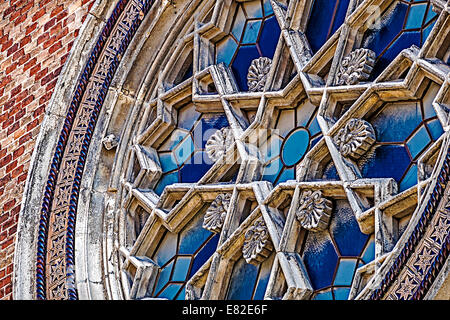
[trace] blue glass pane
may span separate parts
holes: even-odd
[[[392,13],[388,13],[388,21],[385,22],[380,30],[374,29],[369,29],[364,35],[368,42],[365,47],[374,51],[377,56],[386,48],[397,35],[401,32],[408,7],[408,5],[398,2],[395,8]]]
[[[301,106],[297,109],[297,126],[301,126],[306,127],[311,118],[315,112],[317,107],[308,101],[308,102]]]
[[[439,120],[440,119],[435,119],[433,120],[429,121],[427,125],[431,133],[433,140],[437,140],[444,132],[441,124]]]
[[[259,40],[259,46],[264,57],[273,58],[278,42],[280,36],[281,30],[279,26],[275,16],[273,16],[268,19],[264,21]]]
[[[155,193],[159,195],[161,195],[167,185],[170,185],[178,182],[178,172],[172,172],[172,173],[164,175],[163,176],[162,178],[155,188]]]
[[[195,106],[191,104],[191,106],[180,109],[178,115],[178,127],[185,129],[189,131],[191,130],[195,122],[200,116],[201,114],[195,110]]]
[[[224,127],[228,127],[228,122],[226,116],[220,113],[221,114],[211,114],[203,115],[200,121],[196,125],[194,129],[193,133],[195,144],[197,148],[204,149],[207,141],[216,131]]]
[[[335,300],[348,300],[348,297],[350,292],[350,288],[335,288],[334,290],[334,294]]]
[[[232,28],[231,32],[238,41],[240,41],[245,24],[246,19],[243,11],[241,7],[242,6],[239,6],[235,21]]]
[[[320,132],[321,132],[321,130],[316,117],[311,123],[308,128],[311,136],[313,136]]]
[[[232,300],[251,300],[257,276],[258,271],[258,267],[248,263],[241,257],[236,263],[233,269],[232,276],[229,287],[227,295],[227,299]]]
[[[413,165],[408,171],[405,176],[402,180],[399,186],[399,192],[401,192],[417,184],[417,165]]]
[[[256,43],[261,25],[262,21],[261,20],[257,20],[255,21],[248,21],[246,26],[244,35],[242,41],[243,44],[251,44]]]
[[[267,165],[264,169],[263,174],[263,180],[268,181],[274,183],[279,173],[283,166],[279,157],[278,157]]]
[[[371,121],[376,133],[377,141],[384,142],[402,142],[420,125],[422,118],[419,103],[412,102],[410,103],[399,103],[386,105],[376,118]]]
[[[206,244],[196,255],[194,259],[189,277],[192,277],[200,268],[212,255],[214,253],[218,243],[220,236],[221,235],[217,234],[214,237],[209,240]]]
[[[175,298],[176,295],[179,291],[182,285],[183,284],[169,284],[159,296],[161,298],[166,298],[171,300]]]
[[[330,180],[340,180],[339,176],[337,172],[337,170],[334,165],[333,163],[332,165],[328,166],[324,172],[323,179]]]
[[[334,282],[334,285],[338,286],[339,285],[350,286],[352,282],[357,263],[357,259],[341,259],[337,270]]]
[[[232,65],[232,70],[234,74],[235,78],[240,90],[244,91],[248,91],[247,78],[248,70],[253,60],[259,58],[260,56],[256,46],[244,46],[239,49],[235,59]]]
[[[167,232],[152,259],[161,267],[165,264],[176,254],[177,242],[177,236],[176,234]]]
[[[338,257],[333,244],[327,232],[310,232],[307,237],[303,258],[307,271],[314,289],[319,289],[331,285],[333,278],[334,272],[338,259]]]
[[[413,159],[415,159],[424,149],[431,141],[431,140],[425,127],[422,125],[420,129],[408,140],[407,145]]]
[[[423,30],[422,35],[422,42],[425,42],[431,32],[433,27],[434,27],[435,23],[434,21],[432,24],[431,24]]]
[[[406,150],[403,146],[389,145],[383,145],[376,148],[373,156],[363,166],[361,171],[365,178],[394,178],[397,182],[400,180],[410,163],[410,159]]]
[[[320,134],[319,136],[315,138],[311,141],[311,146],[310,144],[311,149],[321,140],[322,136]]]
[[[340,0],[338,4],[334,21],[333,26],[331,30],[330,36],[341,26],[345,19],[348,7],[350,0]]]
[[[328,291],[324,291],[317,294],[311,299],[313,300],[333,300],[333,296],[332,295],[331,290],[326,290]]]
[[[375,258],[375,243],[374,238],[372,235],[365,249],[362,254],[362,258],[364,262],[364,263],[368,263],[374,260]]]
[[[430,5],[428,10],[427,15],[425,22],[425,24],[429,23],[431,20],[437,16],[437,15],[432,9],[433,7],[434,6]]]
[[[222,62],[228,65],[230,64],[238,46],[238,45],[232,37],[228,36],[226,38],[217,44],[217,56],[216,60],[218,64]]]
[[[281,151],[281,156],[284,163],[288,166],[292,166],[298,163],[303,157],[307,151],[309,147],[309,133],[306,129],[302,128],[298,128],[290,133],[286,138],[283,147]]]
[[[194,151],[194,143],[190,134],[189,136],[185,139],[176,147],[175,148],[173,152],[177,161],[180,165],[186,161],[191,156]]]
[[[265,16],[267,16],[273,13],[273,9],[270,3],[270,0],[264,0],[264,10]]]
[[[294,180],[295,178],[294,168],[289,168],[291,169],[285,168],[284,169],[277,182],[278,183],[286,182],[286,181],[290,180]]]
[[[182,291],[178,295],[176,298],[176,300],[185,300],[185,289],[187,288],[183,287]]]
[[[420,4],[411,6],[409,10],[407,21],[405,27],[405,29],[412,29],[421,28],[424,17],[427,7],[427,3],[423,3],[425,4]]]
[[[268,162],[270,160],[279,155],[280,149],[282,142],[282,141],[280,137],[276,135],[272,135],[268,140],[262,147],[261,150],[263,157],[264,163]]]
[[[173,261],[160,271],[158,280],[157,284],[155,288],[155,294],[158,294],[161,290],[168,282],[170,279],[170,277],[173,265]]]
[[[261,267],[258,280],[257,285],[253,299],[256,300],[262,300],[264,299],[264,295],[269,281],[271,271],[274,258],[275,254],[272,254],[269,258],[265,260],[261,266]]]
[[[312,50],[314,53],[318,51],[328,38],[329,31],[336,4],[336,0],[315,0],[313,5],[306,29],[306,35]]]
[[[248,18],[262,18],[263,16],[263,14],[261,4],[259,0],[255,0],[257,1],[246,2],[243,4]]]
[[[165,143],[161,146],[160,151],[168,151],[172,150],[185,138],[188,133],[187,131],[181,129],[177,129],[172,132],[172,133]]]
[[[336,207],[337,207],[334,213],[334,216],[331,222],[330,229],[332,235],[342,256],[359,256],[367,240],[368,236],[362,233],[357,222],[353,212],[349,207],[342,205],[340,201],[338,201]]]
[[[203,216],[199,215],[189,222],[189,223],[183,230],[180,234],[180,239],[179,254],[192,254],[198,250],[204,243],[212,233],[206,229],[202,227],[203,220]]]
[[[178,257],[176,260],[174,269],[171,281],[185,281],[186,279],[187,273],[188,273],[191,260],[191,257]]]
[[[173,170],[177,168],[177,166],[175,158],[171,152],[169,153],[160,153],[159,156],[160,162],[162,169],[163,172],[168,172]]]
[[[191,183],[198,182],[206,173],[210,169],[212,165],[206,163],[202,163],[203,159],[208,159],[208,154],[207,156],[206,152],[200,151],[202,152],[196,152],[193,157],[189,160],[187,162],[180,170],[181,182],[186,183]]]

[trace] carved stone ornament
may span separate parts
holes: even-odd
[[[220,233],[230,204],[231,194],[226,193],[224,194],[219,194],[209,207],[204,217],[203,228],[216,233]]]
[[[234,138],[230,128],[222,128],[212,135],[208,140],[205,147],[206,152],[211,159],[216,162],[220,159],[225,155],[228,148],[233,144]]]
[[[244,259],[249,263],[257,265],[264,261],[269,256],[273,249],[273,245],[269,234],[268,229],[262,217],[254,221],[253,225],[248,228],[245,234],[245,239],[244,244],[242,250]]]
[[[337,75],[337,85],[353,85],[368,79],[373,69],[375,62],[375,53],[368,49],[361,48],[354,51],[344,58],[339,68]]]
[[[266,83],[268,73],[269,73],[272,64],[272,60],[266,57],[261,57],[253,60],[249,68],[247,78],[248,90],[252,92],[259,92],[263,91]]]
[[[375,143],[376,139],[375,131],[370,123],[364,120],[358,119],[353,118],[348,121],[344,128],[340,130],[335,138],[336,143],[342,156],[356,160],[357,160],[370,149],[371,146]]]
[[[330,220],[332,212],[332,202],[326,198],[322,196],[322,192],[319,190],[314,191],[310,190],[304,190],[300,196],[299,205],[296,213],[296,217],[300,223],[302,227],[311,231],[315,232],[324,230],[328,227]]]
[[[114,134],[110,134],[106,136],[105,136],[102,141],[104,146],[108,151],[113,149],[114,148],[118,145],[118,141],[115,135]]]

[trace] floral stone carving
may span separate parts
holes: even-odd
[[[216,162],[224,156],[228,148],[230,147],[234,140],[234,138],[230,128],[222,128],[212,135],[208,140],[205,147],[206,152],[211,159]]]
[[[272,64],[272,60],[266,57],[261,57],[253,60],[249,68],[247,78],[248,90],[252,92],[259,92],[263,91],[266,83],[268,73],[269,73]]]
[[[376,55],[372,50],[362,48],[354,51],[344,58],[339,68],[337,75],[337,85],[353,85],[368,79],[373,69],[375,63],[375,59]]]
[[[322,192],[319,190],[315,191],[309,190],[304,190],[300,196],[299,205],[296,213],[296,217],[300,223],[302,227],[315,232],[324,230],[328,227],[330,219],[332,212],[332,202],[326,198],[322,196]]]
[[[340,130],[335,138],[336,143],[342,156],[356,160],[357,160],[370,149],[371,146],[375,143],[376,139],[375,131],[370,123],[364,120],[358,119],[353,118],[348,121],[344,128]]]
[[[220,233],[230,204],[231,194],[227,193],[225,194],[219,194],[208,209],[204,217],[203,228],[216,233]]]
[[[257,265],[264,261],[269,256],[273,249],[273,245],[269,234],[268,229],[262,217],[254,222],[247,230],[245,234],[245,238],[243,248],[242,247],[243,256],[247,263]]]

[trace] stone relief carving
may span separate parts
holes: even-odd
[[[245,234],[245,239],[244,244],[242,250],[243,256],[247,263],[255,264],[256,265],[264,261],[270,254],[273,249],[273,245],[269,234],[268,229],[262,217],[254,222],[247,230]]]
[[[103,140],[102,141],[105,148],[106,149],[109,151],[118,146],[118,141],[117,137],[113,134],[108,134],[110,135],[105,136]]]
[[[304,190],[301,195],[299,199],[299,205],[296,214],[296,219],[300,222],[301,226],[311,231],[320,231],[324,230],[328,227],[330,219],[332,212],[332,202],[326,198],[322,196],[322,192],[319,190],[315,191],[309,190]]]
[[[230,128],[222,128],[212,135],[208,140],[205,147],[206,152],[211,159],[216,162],[220,159],[225,155],[228,148],[233,144],[234,138]]]
[[[340,130],[335,138],[336,143],[342,156],[356,160],[357,160],[370,149],[371,146],[375,143],[376,139],[375,131],[370,123],[364,120],[358,119],[353,118],[348,121],[344,128]]]
[[[259,92],[263,91],[266,83],[268,73],[269,73],[272,64],[272,60],[266,57],[261,57],[253,60],[249,68],[247,77],[248,85],[248,90],[252,92]]]
[[[220,233],[230,204],[231,194],[226,193],[224,194],[219,194],[208,209],[204,217],[203,228],[216,233]]]
[[[337,85],[353,85],[368,79],[373,69],[375,62],[375,53],[371,50],[362,48],[354,51],[344,58],[340,65],[339,70],[337,74]]]

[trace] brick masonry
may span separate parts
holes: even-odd
[[[12,280],[15,238],[23,191],[34,146],[46,108],[53,93],[57,80],[87,14],[95,1],[88,0],[0,0],[0,299],[12,299]]]

